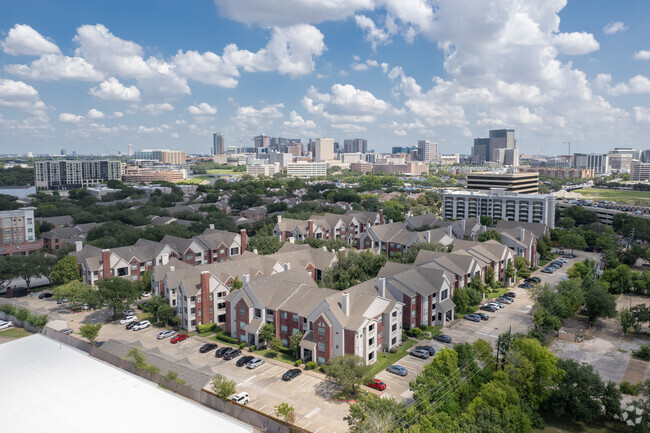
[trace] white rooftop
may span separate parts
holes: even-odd
[[[85,353],[38,334],[31,336],[0,344],[0,381],[3,398],[0,411],[2,419],[0,430],[13,433],[58,432],[74,433],[79,432],[111,433],[125,429],[129,431],[202,431],[209,426],[209,430],[233,433],[253,432],[253,428],[202,406],[163,390],[145,380],[91,357]]]

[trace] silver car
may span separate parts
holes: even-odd
[[[177,333],[175,331],[171,330],[166,330],[159,332],[157,335],[157,339],[160,340],[173,336]]]
[[[264,364],[265,362],[264,360],[259,358],[256,358],[250,361],[246,364],[246,368],[250,369],[254,369]]]

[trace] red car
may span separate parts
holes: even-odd
[[[189,338],[189,335],[185,334],[179,334],[171,338],[171,343],[174,344],[182,341]]]
[[[377,379],[372,379],[367,385],[368,387],[373,388],[379,391],[384,391],[386,388],[386,384],[381,381]]]

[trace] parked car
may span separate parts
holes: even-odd
[[[404,367],[399,365],[391,365],[386,368],[386,371],[401,376],[405,376],[408,374],[408,370]]]
[[[69,328],[64,328],[66,329],[62,329],[60,332],[67,335],[71,335],[73,332],[73,330]]]
[[[158,333],[156,338],[159,340],[174,336],[176,334],[175,331],[171,330],[163,330]]]
[[[480,320],[488,320],[489,318],[489,316],[488,315],[481,312],[477,313],[474,313],[482,319]]]
[[[265,364],[265,360],[264,360],[260,358],[256,358],[246,363],[246,368],[250,369],[254,369],[264,364]]]
[[[386,388],[386,384],[378,379],[371,379],[371,381],[366,385],[369,387],[375,389],[379,391],[384,391]]]
[[[0,320],[0,330],[6,329],[13,326],[13,323],[10,321],[8,321]]]
[[[120,319],[120,324],[125,325],[129,323],[138,321],[137,316],[133,315],[129,316],[128,316],[121,320]]]
[[[516,293],[514,292],[508,292],[503,296],[506,296],[510,298],[516,298]]]
[[[554,273],[554,269],[550,268],[545,268],[540,271],[543,273],[552,274]]]
[[[215,351],[215,357],[220,358],[222,358],[228,351],[232,350],[232,347],[225,346]]]
[[[564,253],[563,258],[569,259],[572,259],[576,257],[574,254],[565,254]]]
[[[420,345],[422,346],[417,346],[416,345],[415,350],[423,350],[428,352],[430,356],[434,356],[436,352],[436,348],[432,347],[434,346],[426,345]]]
[[[132,330],[137,331],[150,327],[151,325],[150,321],[146,320],[142,320],[144,321],[137,322],[133,327]]]
[[[231,350],[224,354],[223,357],[224,360],[231,360],[241,355],[241,353],[242,353],[240,349],[231,349]]]
[[[504,296],[497,298],[498,301],[506,304],[510,304],[514,301],[511,298],[503,297]]]
[[[133,321],[127,324],[125,327],[127,330],[131,330],[137,323],[140,323],[137,320],[135,321]]]
[[[296,377],[302,374],[302,371],[299,369],[291,369],[287,371],[282,375],[282,380],[285,381],[290,381]]]
[[[201,347],[199,350],[200,353],[206,353],[213,350],[217,349],[218,345],[214,343],[207,343],[202,346]]]
[[[189,335],[187,334],[179,334],[174,336],[173,336],[170,341],[173,344],[175,344],[183,341],[189,338]]]
[[[468,314],[464,316],[464,319],[467,320],[477,322],[481,322],[481,317],[476,314]]]
[[[530,279],[534,281],[532,282],[539,283],[541,282],[541,278],[534,276],[536,277],[531,277]]]
[[[255,356],[244,356],[242,357],[236,361],[236,366],[239,367],[245,366],[248,362],[256,358],[253,357]]]
[[[66,299],[59,299],[58,301],[57,299],[57,304],[59,305],[67,303],[69,301]]]
[[[100,347],[104,345],[106,343],[103,341],[95,341],[94,345],[96,346],[94,347]]]
[[[231,398],[232,401],[243,405],[246,405],[249,401],[250,400],[249,395],[247,392],[240,392],[240,393],[233,395]]]
[[[47,292],[43,292],[38,295],[38,299],[40,299],[49,298],[53,296],[52,293]]]
[[[536,282],[534,278],[532,276],[531,278],[527,278],[523,281],[526,283],[531,284],[535,284]]]
[[[414,349],[409,352],[411,356],[417,357],[423,359],[428,359],[429,357],[429,353],[427,350],[419,349]]]
[[[497,308],[501,308],[499,309],[505,308],[505,304],[502,303],[497,300],[487,303],[489,304],[486,305],[491,305]]]
[[[523,284],[519,284],[518,287],[521,288],[528,289],[532,287],[531,284],[527,283],[521,283]]]
[[[489,304],[486,304],[482,306],[481,305],[480,310],[484,311],[495,312],[498,308],[498,306]]]
[[[122,313],[124,316],[131,316],[135,314],[133,310],[129,309],[125,310],[123,310]]]
[[[437,341],[450,344],[452,342],[452,338],[449,336],[445,334],[441,334],[434,336],[434,338],[433,339]]]

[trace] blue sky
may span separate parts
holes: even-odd
[[[194,0],[190,2],[165,0],[113,1],[5,1],[1,4],[0,25],[0,153],[57,153],[62,148],[80,153],[113,153],[132,148],[165,147],[194,153],[209,152],[212,132],[223,132],[227,145],[246,144],[257,134],[307,139],[316,137],[367,138],[372,149],[389,152],[392,146],[414,145],[419,138],[438,141],[441,153],[470,153],[473,137],[486,136],[489,129],[515,128],[521,153],[563,153],[569,140],[573,151],[596,152],[619,146],[650,149],[650,5],[644,0],[609,1],[523,0],[273,0]]]

